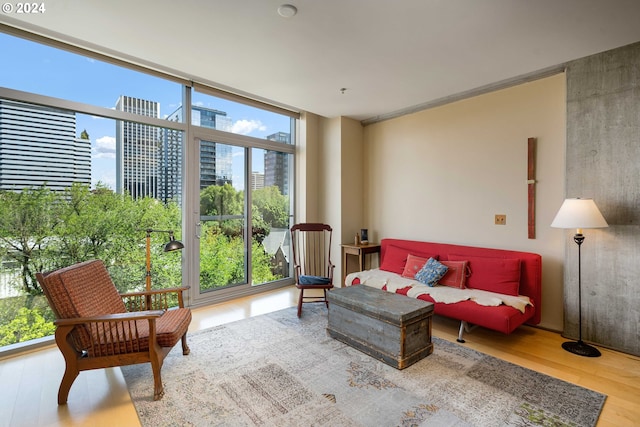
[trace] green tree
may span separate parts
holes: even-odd
[[[0,341],[1,345],[7,345],[19,342],[22,340],[43,337],[51,334],[52,322],[55,318],[44,295],[24,295],[14,297],[0,298]],[[40,318],[43,318],[45,322],[49,324],[46,328],[38,325],[40,325]],[[35,332],[29,327],[32,323],[39,332]]]
[[[200,192],[200,214],[203,216],[240,216],[241,218],[233,219],[225,219],[219,222],[218,226],[223,234],[230,237],[242,237],[244,228],[244,218],[242,218],[244,213],[244,191],[237,191],[229,182],[221,186],[215,185],[208,186]]]
[[[132,240],[137,247],[136,251],[141,260],[145,260],[146,247],[146,229],[154,229],[166,231],[173,231],[176,239],[181,240],[181,210],[179,205],[174,201],[164,204],[158,200],[150,197],[135,199],[135,206],[131,209],[135,214],[132,220],[135,225],[135,234]],[[152,288],[157,289],[181,286],[182,282],[181,257],[181,251],[169,252],[163,251],[165,245],[168,241],[169,235],[163,232],[151,234]],[[143,279],[145,262],[137,264],[142,267]]]
[[[269,282],[278,278],[273,272],[271,266],[271,256],[265,252],[264,248],[258,241],[252,241],[252,283],[256,284]]]
[[[26,296],[0,299],[0,341],[4,345],[49,335],[53,332],[53,316],[35,279],[35,272],[50,270],[90,259],[100,259],[104,261],[118,290],[124,292],[143,289],[145,284],[145,264],[146,229],[174,230],[176,238],[180,239],[181,221],[180,207],[174,202],[164,204],[150,197],[135,200],[128,195],[117,194],[99,183],[93,191],[87,185],[75,184],[63,192],[57,193],[43,187],[25,189],[21,192],[0,191],[0,253],[5,261],[12,261],[20,267],[21,289]],[[152,274],[154,288],[176,287],[182,284],[180,252],[164,253],[162,249],[168,238],[168,233],[152,234],[151,250],[153,263]]]
[[[6,257],[17,262],[21,269],[22,275],[22,290],[28,294],[39,294],[40,290],[35,279],[35,272],[49,268],[49,263],[42,258],[43,248],[51,240],[53,235],[52,231],[56,228],[58,221],[58,215],[61,199],[44,186],[27,188],[20,192],[6,191],[0,192],[0,244]]]
[[[206,229],[201,234],[200,269],[200,286],[202,290],[208,290],[219,287],[247,282],[245,274],[244,244],[242,238],[225,236],[214,226]],[[251,282],[256,283],[263,283],[275,280],[277,278],[271,270],[270,255],[265,252],[263,246],[256,241],[252,241],[252,265]]]
[[[261,244],[266,237],[270,234],[271,230],[270,226],[264,219],[260,210],[254,205],[252,205],[252,236],[254,240]]]
[[[20,286],[26,296],[0,299],[0,346],[53,334],[53,316],[34,277],[35,272],[48,270],[95,258],[104,261],[118,290],[124,292],[143,289],[145,282],[146,229],[173,230],[176,238],[180,240],[181,210],[176,202],[163,203],[151,197],[134,199],[128,195],[118,194],[99,183],[93,191],[87,185],[75,184],[63,192],[57,193],[43,187],[25,189],[21,192],[0,192],[0,255],[20,266]],[[205,222],[202,228],[200,253],[202,290],[247,282],[244,230],[245,194],[229,184],[207,187],[201,191],[202,215],[239,217]],[[277,186],[253,191],[254,201],[252,208],[251,281],[256,284],[276,280],[271,264],[271,256],[266,253],[261,243],[272,227],[288,227],[288,198],[280,194]],[[182,282],[181,255],[179,251],[167,253],[162,251],[169,234],[163,232],[151,234],[152,287],[159,288],[179,286]]]
[[[0,324],[0,346],[3,346],[51,335],[55,332],[55,325],[48,319],[44,316],[41,309],[30,309],[26,307],[21,307],[18,311],[18,315],[13,318],[9,323]]]
[[[131,248],[130,242],[135,229],[130,217],[133,213],[128,198],[114,193],[104,187],[98,186],[94,192],[90,191],[89,186],[81,184],[74,184],[65,191],[64,198],[65,202],[60,210],[60,221],[54,231],[57,236],[57,245],[50,245],[50,251],[59,254],[62,259],[62,264],[67,265],[91,259],[98,258],[103,260],[109,265],[114,258],[120,259],[120,255],[128,253]]]
[[[213,185],[209,186],[202,190],[200,196],[200,211],[201,215],[217,216],[228,215],[241,215],[244,211],[244,192],[238,191],[228,182],[221,186]]]
[[[265,223],[274,228],[288,228],[289,224],[289,201],[287,196],[282,195],[277,186],[270,186],[252,191],[252,203],[258,210]]]
[[[234,236],[228,236],[222,233],[215,223],[205,223],[202,227],[200,241],[200,286],[201,290],[209,290],[218,287],[241,283],[245,283],[246,279],[245,274],[245,268],[244,245],[242,238]]]

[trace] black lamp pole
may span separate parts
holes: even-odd
[[[609,226],[597,207],[593,199],[571,198],[566,198],[551,224],[551,227],[558,228],[575,229],[574,241],[578,246],[578,291],[579,325],[579,337],[578,341],[566,342],[561,345],[567,351],[581,356],[592,357],[597,357],[601,355],[600,351],[593,346],[585,344],[582,340],[582,315],[581,292],[581,246],[585,238],[582,233],[582,229],[587,228],[604,228]]]
[[[583,342],[582,339],[582,316],[581,293],[581,245],[586,237],[581,233],[576,233],[574,236],[574,240],[578,247],[578,294],[579,316],[579,337],[578,341],[569,341],[562,344],[563,348],[568,351],[581,356],[592,357],[597,357],[601,356],[600,351],[596,348]]]

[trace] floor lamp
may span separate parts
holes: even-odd
[[[151,233],[155,232],[162,233],[169,233],[169,242],[165,244],[164,248],[164,252],[168,252],[183,249],[184,245],[179,241],[175,240],[174,236],[174,232],[171,230],[162,230],[146,229],[146,290],[149,291],[151,290]]]
[[[585,238],[582,233],[582,229],[587,228],[601,228],[609,226],[592,199],[571,198],[564,201],[550,227],[558,228],[571,229],[575,228],[574,242],[578,245],[578,295],[579,317],[579,338],[577,342],[575,341],[564,342],[562,346],[565,350],[581,356],[592,357],[597,357],[601,355],[600,351],[596,348],[587,344],[582,341],[582,318],[581,295],[581,246]]]

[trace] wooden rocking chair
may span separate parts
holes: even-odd
[[[91,260],[48,273],[36,273],[37,278],[57,319],[55,337],[56,343],[64,357],[66,366],[58,394],[58,405],[66,404],[70,389],[80,371],[150,362],[154,378],[154,400],[160,399],[164,393],[160,372],[165,357],[176,343],[181,340],[183,355],[189,354],[186,335],[191,319],[191,311],[184,306],[182,293],[187,287],[123,294],[118,292],[101,260]],[[168,309],[170,294],[177,295],[178,308]]]
[[[330,260],[332,229],[328,224],[312,223],[295,224],[291,229],[291,236],[296,287],[300,290],[297,315],[301,317],[303,303],[324,302],[328,308],[327,291],[333,287],[333,279],[334,265]],[[304,296],[304,290],[322,289],[325,296]]]

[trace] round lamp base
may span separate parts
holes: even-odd
[[[568,342],[563,342],[562,346],[565,350],[578,355],[588,357],[597,357],[601,356],[600,351],[596,348],[585,343],[581,341],[572,341]]]

